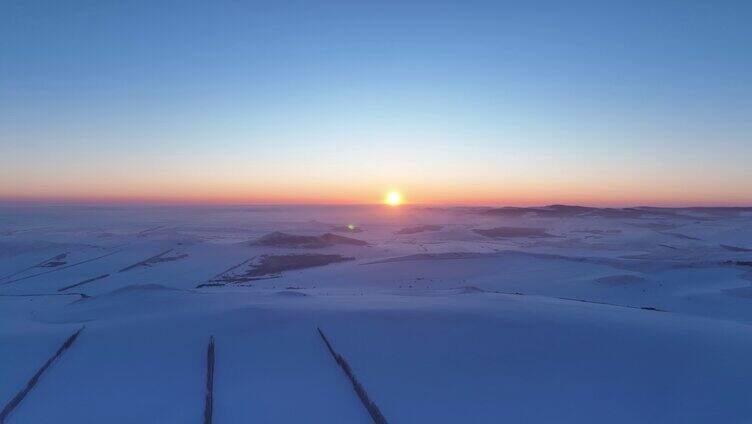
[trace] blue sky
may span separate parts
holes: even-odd
[[[0,8],[0,198],[199,200],[259,202],[370,202],[392,188],[404,191],[408,200],[427,203],[525,203],[692,204],[750,203],[752,139],[752,2],[651,2],[323,2],[192,2],[4,1]]]

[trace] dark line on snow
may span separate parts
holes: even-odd
[[[556,296],[534,295],[518,292],[507,292],[501,291],[489,290],[486,292],[491,293],[514,296],[531,296],[567,301],[572,302],[587,303],[621,308],[660,312],[671,312],[666,310],[650,306],[638,306],[617,304],[599,301],[582,299]]]
[[[236,269],[254,259],[257,256],[254,256],[241,262],[235,265],[234,265],[227,269],[212,277],[204,283],[198,285],[197,288],[202,286],[207,283],[209,283]]]
[[[170,248],[170,249],[143,260],[139,262],[119,270],[118,273],[121,273],[132,269],[140,266],[144,266],[148,265],[149,261],[156,259],[166,254],[170,253],[173,249],[174,248]]]
[[[148,234],[150,233],[166,227],[165,225],[159,225],[161,226],[157,226],[153,227],[143,230],[138,233],[139,236],[143,236]]]
[[[12,274],[1,277],[0,276],[0,280],[8,279],[24,272],[35,268],[40,267],[46,263],[61,257],[61,256],[65,254],[64,252],[63,254],[59,254],[54,256],[39,263],[28,267],[16,272],[12,273]]]
[[[113,255],[122,251],[123,250],[118,250],[98,257],[92,258],[85,260],[72,264],[50,270],[45,272],[39,273],[9,281],[3,283],[2,285],[6,285],[15,282],[27,279],[34,277],[43,275],[80,265],[100,259]]]
[[[85,327],[82,327],[68,338],[57,351],[53,356],[48,359],[45,363],[27,383],[25,387],[14,396],[5,406],[0,414],[0,424],[3,424],[12,411],[18,406],[35,386],[43,374],[76,340]]]
[[[104,274],[99,276],[82,281],[78,283],[63,287],[56,291],[60,292],[79,286],[99,280],[107,277],[111,274]]]
[[[357,379],[352,369],[344,357],[337,353],[321,329],[317,326],[317,330],[321,338],[332,356],[350,381],[354,390],[360,399],[363,405],[370,415],[375,424],[387,424],[387,421],[380,411],[378,407],[370,398],[364,387],[362,385]]]
[[[213,412],[213,382],[214,376],[215,354],[215,349],[214,336],[211,335],[207,350],[207,370],[205,403],[204,416],[204,424],[212,424]]]
[[[0,297],[30,297],[53,296],[70,296],[74,295],[79,296],[83,298],[88,298],[89,296],[83,293],[42,293],[38,294],[0,294]]]

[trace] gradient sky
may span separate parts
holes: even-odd
[[[145,2],[3,0],[0,4],[0,200],[107,200],[260,203],[375,203],[390,189],[402,190],[408,202],[468,204],[752,204],[752,2],[746,1],[395,1],[266,1]]]

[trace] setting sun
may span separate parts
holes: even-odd
[[[401,204],[402,202],[402,196],[399,192],[395,191],[390,191],[387,195],[385,199],[385,203],[391,206],[397,206]]]

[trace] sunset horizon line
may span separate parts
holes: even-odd
[[[12,198],[0,196],[0,206],[158,206],[214,206],[293,207],[299,206],[344,207],[378,207],[393,208],[391,206],[379,201],[367,202],[348,201],[314,200],[309,201],[301,200],[264,200],[194,199],[150,198],[118,198],[112,197],[98,198],[58,197],[47,198],[37,197]],[[696,201],[664,202],[589,202],[553,200],[549,201],[533,202],[495,201],[490,200],[484,201],[407,201],[397,207],[444,207],[537,208],[560,206],[602,208],[752,208],[752,202],[737,201],[712,201],[708,202]]]

